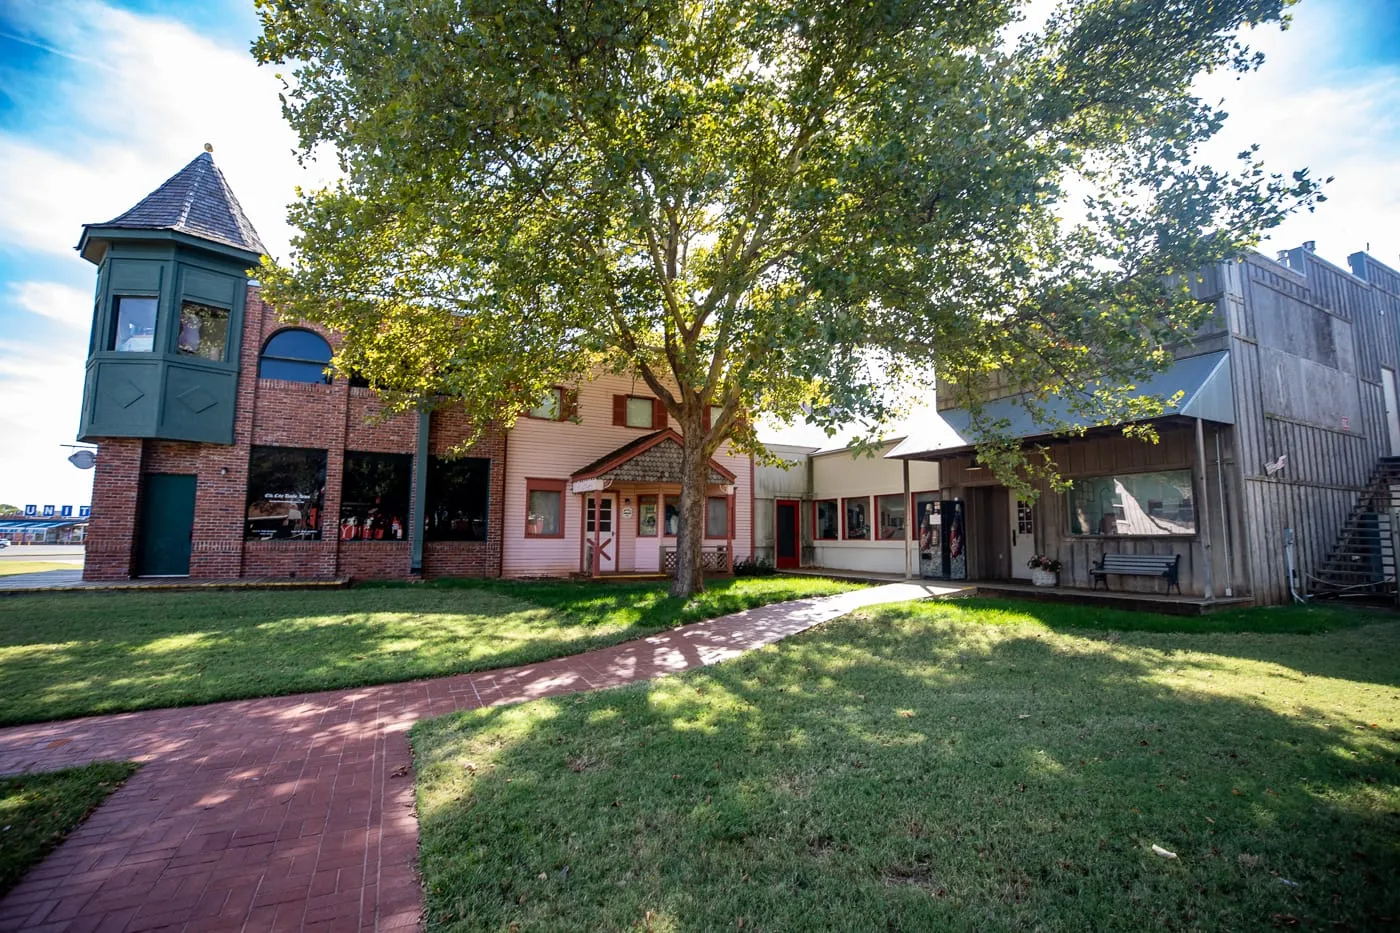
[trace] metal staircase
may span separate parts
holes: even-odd
[[[1395,596],[1397,583],[1393,525],[1400,508],[1400,457],[1382,457],[1370,476],[1366,491],[1361,494],[1344,522],[1337,544],[1316,573],[1309,576],[1308,591],[1318,598],[1347,596],[1370,597]]]

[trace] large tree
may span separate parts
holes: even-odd
[[[260,62],[289,64],[283,107],[307,154],[326,144],[339,155],[345,178],[332,188],[301,194],[290,215],[299,231],[291,263],[262,272],[270,297],[284,311],[328,324],[346,337],[337,362],[367,374],[396,406],[461,403],[480,425],[508,423],[551,386],[605,368],[636,373],[660,399],[685,436],[677,595],[697,591],[707,461],[725,439],[753,450],[755,412],[824,424],[880,423],[904,390],[926,386],[934,373],[969,390],[984,372],[1046,392],[1075,392],[1106,421],[1126,400],[1083,390],[1093,374],[1129,379],[1159,365],[1199,310],[1186,289],[1189,272],[1228,257],[1316,192],[1307,175],[1269,176],[1248,152],[1230,172],[1195,163],[1193,150],[1217,131],[1225,114],[1190,94],[1193,78],[1212,69],[1250,70],[1260,63],[1238,38],[1245,26],[1282,21],[1284,0],[1084,0],[1065,4],[1042,25],[1024,29],[1015,0],[436,0],[258,0],[264,33],[253,48]],[[707,407],[723,410],[705,428]]]

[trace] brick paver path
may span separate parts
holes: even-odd
[[[956,588],[904,583],[758,608],[608,648],[540,664],[401,684],[46,723],[0,730],[0,774],[56,768],[98,760],[140,760],[145,766],[0,902],[0,931],[22,931],[379,930],[415,929],[422,905],[415,873],[417,834],[407,730],[421,717],[622,684],[718,662],[869,605],[956,593]]]

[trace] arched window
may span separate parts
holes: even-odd
[[[259,365],[259,377],[309,383],[331,383],[331,377],[328,369],[331,357],[331,348],[325,339],[314,332],[303,329],[287,329],[275,333],[264,346]]]

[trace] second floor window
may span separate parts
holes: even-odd
[[[114,323],[112,336],[108,349],[120,352],[153,352],[157,315],[158,298],[149,297],[119,296],[114,299]]]
[[[218,362],[224,361],[228,341],[229,311],[225,309],[187,300],[182,303],[178,348],[179,353]]]
[[[613,400],[613,425],[655,430],[667,427],[667,413],[661,400],[649,397],[620,395],[614,395]]]
[[[277,332],[265,343],[259,365],[259,378],[274,379],[298,382],[330,384],[331,379],[329,368],[331,349],[327,341],[317,333],[305,329],[293,328]]]
[[[539,419],[555,421],[562,420],[564,408],[563,389],[556,387],[548,390],[539,403],[528,412],[529,417]]]

